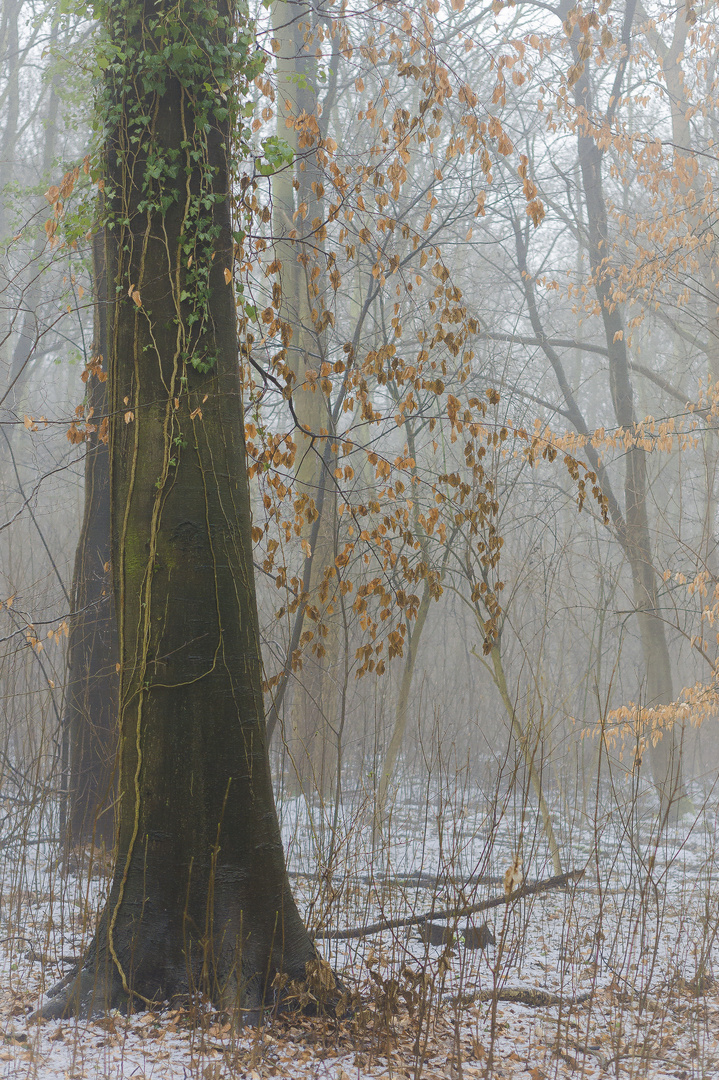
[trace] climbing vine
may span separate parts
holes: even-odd
[[[129,0],[108,4],[104,19],[105,31],[99,46],[99,65],[105,72],[104,88],[99,97],[99,114],[110,158],[115,158],[114,180],[106,180],[107,229],[116,236],[121,252],[131,256],[133,244],[141,241],[139,232],[156,214],[159,220],[180,214],[179,251],[169,254],[175,262],[174,298],[180,365],[189,364],[202,373],[211,370],[216,361],[210,331],[210,274],[220,231],[212,209],[230,193],[216,190],[217,164],[211,164],[207,138],[213,127],[232,132],[237,156],[248,148],[250,131],[245,122],[252,105],[245,102],[247,85],[264,67],[264,56],[254,48],[254,33],[246,5],[224,4],[218,10],[196,0],[139,5]],[[173,87],[180,90],[183,136],[179,144],[168,139],[158,119],[158,100]],[[143,311],[146,305],[139,282],[128,279],[114,281],[118,296],[122,291]],[[230,267],[224,269],[227,284],[233,275]]]

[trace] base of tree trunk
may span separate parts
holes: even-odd
[[[63,1019],[71,1016],[84,1019],[105,1015],[114,1009],[126,1014],[170,1007],[199,1005],[210,1000],[200,989],[189,985],[187,967],[168,973],[168,982],[175,989],[149,999],[139,988],[126,989],[121,976],[112,960],[107,957],[90,962],[62,979],[46,994],[49,1000],[31,1015],[30,1021]],[[345,1012],[347,994],[328,964],[317,955],[299,970],[276,973],[271,985],[263,988],[256,976],[239,980],[232,973],[225,979],[222,992],[212,998],[212,1004],[218,1011],[233,1019],[238,1028],[255,1026],[274,1014],[296,1011],[309,1015],[336,1015]]]

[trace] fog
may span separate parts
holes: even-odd
[[[708,1077],[719,1073],[715,976],[719,567],[716,22],[712,5],[479,3],[263,4],[236,19],[254,61],[212,92],[217,124],[228,123],[232,248],[224,283],[234,293],[252,519],[252,548],[269,758],[287,868],[301,917],[348,997],[334,1019],[291,1013],[248,1035],[214,1002],[138,998],[110,1021],[27,1022],[28,1015],[86,954],[117,867],[114,829],[122,813],[117,761],[131,681],[115,618],[126,602],[117,564],[119,447],[150,404],[118,377],[112,326],[121,302],[143,319],[144,286],[113,273],[113,124],[108,11],[3,0],[0,12],[0,624],[0,986],[1,1076],[411,1076]],[[213,270],[178,245],[177,267],[201,296]],[[190,452],[185,429],[174,440],[170,467]],[[485,917],[494,941],[471,946]],[[185,283],[177,326],[194,301]]]

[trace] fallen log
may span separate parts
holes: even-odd
[[[553,992],[535,988],[506,988],[502,990],[481,990],[444,998],[442,1002],[467,1007],[478,1002],[500,1001],[523,1004],[532,1007],[546,1007],[560,1005],[573,1005],[580,1004],[590,999],[592,995],[588,992],[572,997],[564,997]]]

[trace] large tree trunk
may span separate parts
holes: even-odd
[[[131,1002],[144,1004],[201,993],[238,1015],[255,1017],[287,979],[305,980],[319,960],[292,898],[287,878],[265,743],[259,635],[254,586],[234,298],[229,272],[232,265],[228,120],[216,83],[232,82],[223,50],[234,13],[223,3],[201,8],[192,0],[171,7],[148,0],[143,7],[124,4],[111,10],[110,29],[130,68],[111,88],[107,197],[113,241],[108,264],[113,307],[110,340],[112,555],[120,649],[120,714],[119,828],[116,866],[109,899],[80,975],[44,1015],[87,1014]]]
[[[86,437],[84,516],[76,555],[72,595],[73,609],[68,641],[68,677],[64,723],[69,746],[70,775],[68,789],[67,842],[71,848],[89,839],[109,850],[115,841],[114,780],[117,749],[118,665],[117,631],[110,575],[110,500],[108,440],[105,432],[107,409],[106,357],[107,353],[107,277],[105,268],[104,231],[99,229],[93,238],[93,260],[95,295],[94,361],[86,384],[94,429]]]

